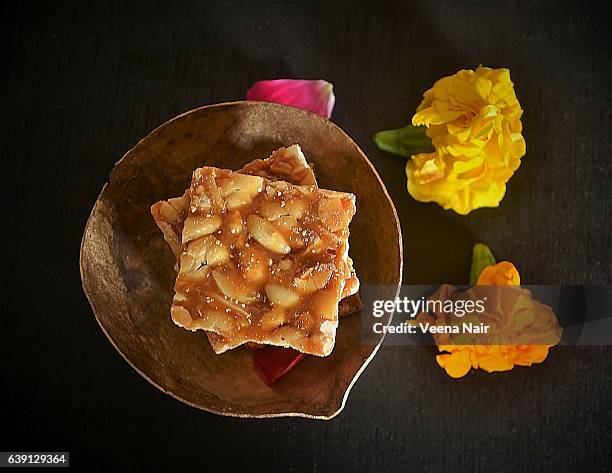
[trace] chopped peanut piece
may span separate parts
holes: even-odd
[[[283,236],[273,224],[269,221],[256,215],[250,215],[247,220],[247,228],[249,232],[257,242],[270,251],[281,254],[288,254],[291,250],[291,248]]]
[[[221,217],[217,215],[213,216],[199,216],[185,220],[182,237],[183,244],[190,241],[215,232],[219,229],[222,223]]]
[[[265,287],[265,291],[268,298],[272,304],[284,307],[290,307],[294,306],[299,303],[300,299],[300,295],[295,291],[288,288],[283,287],[276,284],[268,283]]]

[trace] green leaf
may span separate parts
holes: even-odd
[[[404,128],[380,131],[374,135],[374,140],[379,149],[398,155],[406,157],[410,157],[411,155],[423,152],[432,152],[434,149],[431,140],[426,134],[427,127],[423,126],[417,126],[409,125]]]
[[[484,243],[478,243],[473,246],[472,263],[470,273],[470,285],[475,285],[481,273],[487,267],[496,264],[496,261],[490,249]]]

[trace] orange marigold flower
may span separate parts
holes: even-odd
[[[549,349],[557,344],[561,335],[561,329],[555,316],[550,308],[539,303],[531,298],[529,291],[517,287],[517,292],[498,291],[495,303],[496,313],[487,314],[482,317],[503,329],[496,333],[493,342],[506,339],[507,344],[454,344],[452,335],[435,336],[438,348],[442,353],[436,356],[437,363],[453,378],[461,378],[469,372],[471,368],[494,372],[511,370],[515,366],[530,366],[535,363],[541,363],[546,359]],[[520,275],[512,263],[505,261],[485,268],[479,276],[477,285],[506,286],[520,286]],[[438,318],[435,323],[442,325],[448,323],[448,319]],[[516,340],[524,338],[526,343],[516,344]],[[445,297],[447,290],[440,293]]]

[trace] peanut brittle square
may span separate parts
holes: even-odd
[[[256,159],[245,165],[239,172],[263,177],[273,180],[284,180],[292,184],[307,185],[316,185],[316,178],[299,145],[293,145],[289,147],[282,147],[274,151],[267,159]],[[182,250],[181,237],[183,226],[189,204],[188,189],[181,197],[173,198],[153,204],[151,211],[157,225],[162,232],[165,240],[170,246],[177,261],[175,267],[178,271],[178,264]],[[361,310],[361,303],[358,295],[359,283],[350,257],[347,257],[348,275],[342,296],[343,300],[339,307],[339,318]],[[234,340],[217,334],[213,332],[207,332],[208,338],[215,353],[220,354],[244,344],[241,340]],[[257,345],[251,342],[251,348]]]
[[[303,352],[321,356],[328,355],[333,348],[338,320],[338,306],[350,271],[347,264],[349,224],[355,212],[355,196],[350,194],[319,189],[315,186],[297,186],[287,183],[210,167],[196,169],[189,192],[190,206],[182,231],[182,251],[171,312],[174,323],[190,330],[203,329],[242,343],[252,342],[291,347]]]

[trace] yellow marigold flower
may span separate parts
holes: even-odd
[[[436,151],[413,155],[406,165],[409,193],[416,199],[423,202],[436,202],[446,209],[452,209],[460,214],[466,214],[474,209],[482,207],[497,207],[505,194],[507,182],[520,165],[520,160],[527,150],[522,134],[521,116],[523,112],[517,99],[508,69],[494,69],[480,66],[475,70],[462,70],[451,76],[440,79],[424,94],[424,98],[412,120],[413,125],[427,125],[427,135],[432,141]]]
[[[549,350],[553,345],[542,344],[534,345],[529,344],[483,345],[442,344],[449,338],[438,337],[436,341],[441,352],[446,352],[436,356],[437,363],[453,378],[460,378],[466,375],[472,368],[476,369],[480,368],[488,372],[509,371],[515,366],[530,366],[535,363],[541,363],[546,359]],[[555,317],[551,310],[536,310],[532,300],[517,292],[515,297],[509,297],[511,293],[499,293],[503,298],[497,301],[497,306],[501,308],[500,312],[509,320],[502,322],[512,331],[511,340],[516,340],[516,335],[526,326],[530,326],[533,333],[541,333],[545,340],[550,340],[551,335],[559,340],[561,330]],[[520,286],[520,275],[512,263],[505,261],[485,268],[479,276],[477,285]],[[532,330],[535,325],[540,330]]]

